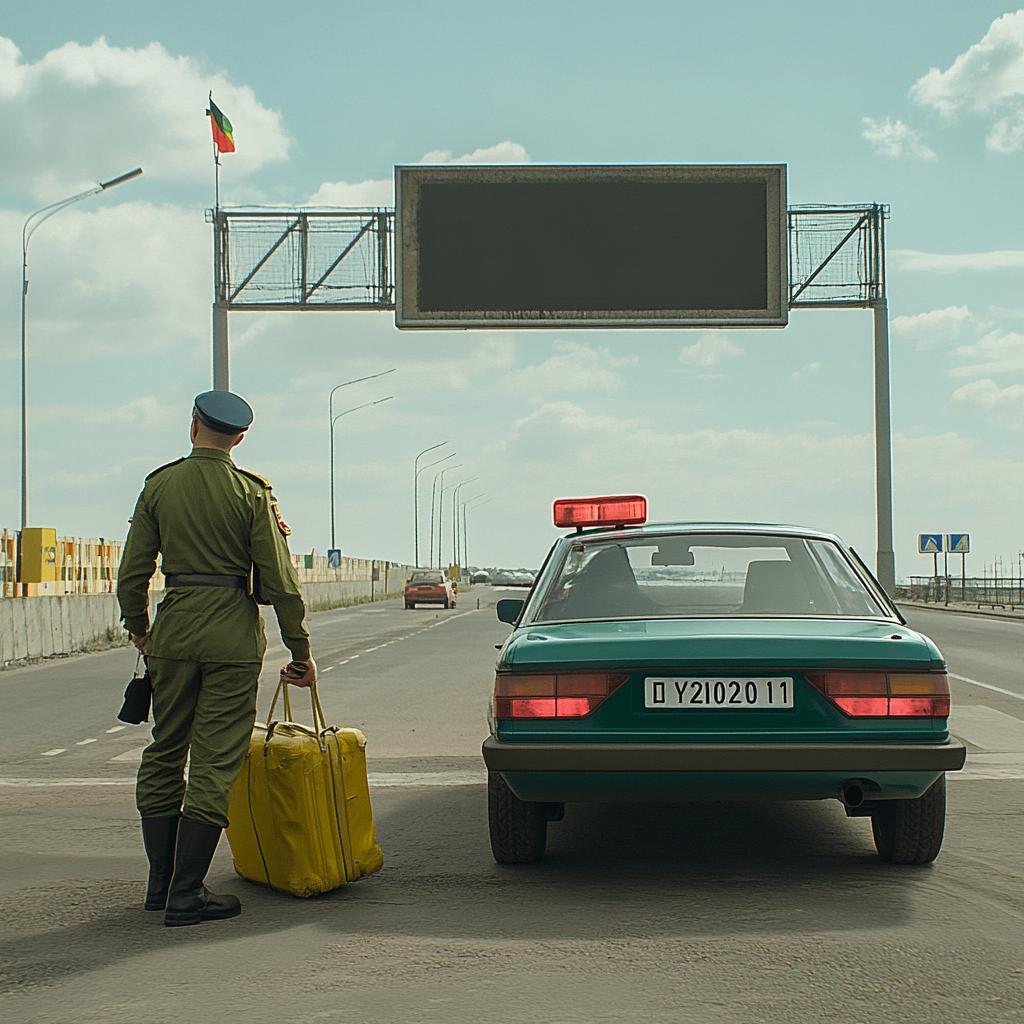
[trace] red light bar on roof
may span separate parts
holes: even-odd
[[[554,526],[559,527],[577,527],[607,525],[639,525],[646,522],[647,514],[647,498],[641,495],[624,495],[574,499],[559,499],[554,502]]]

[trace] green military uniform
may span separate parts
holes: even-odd
[[[177,585],[168,588],[150,632],[148,588],[160,552],[164,577],[182,574],[247,578],[255,566],[263,603],[273,603],[283,638],[294,659],[308,660],[310,653],[301,588],[289,555],[285,527],[267,480],[238,468],[225,450],[195,447],[188,457],[150,473],[135,508],[118,575],[118,597],[125,626],[135,636],[149,635],[145,653],[153,686],[153,742],[144,752],[137,783],[136,802],[142,818],[185,817],[217,827],[226,827],[229,792],[246,753],[255,716],[257,682],[267,644],[258,606],[248,587]],[[187,787],[183,770],[191,753]]]

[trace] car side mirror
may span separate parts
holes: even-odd
[[[525,603],[523,599],[503,599],[498,601],[496,606],[497,618],[501,621],[506,623],[513,624],[517,621]]]

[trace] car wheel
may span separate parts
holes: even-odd
[[[541,860],[545,850],[547,834],[548,805],[543,803],[532,803],[519,800],[498,772],[488,771],[488,808],[490,839],[494,859],[500,864],[533,863]]]
[[[944,831],[946,800],[946,783],[944,773],[920,798],[881,801],[878,809],[872,816],[872,831],[877,851],[882,861],[895,864],[923,864],[932,862],[940,851]]]
[[[405,608],[408,609],[414,609],[415,605],[414,603],[409,602],[405,602]]]
[[[443,603],[443,608],[448,609],[450,606],[449,600],[448,602],[447,598]]]

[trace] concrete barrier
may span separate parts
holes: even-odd
[[[127,642],[116,596],[104,594],[87,594],[20,598],[0,598],[0,666],[28,660],[72,653]],[[388,572],[387,579],[372,583],[368,580],[309,583],[303,584],[303,594],[308,612],[318,611],[399,597],[408,567],[402,566]],[[154,617],[163,592],[157,591],[150,594],[150,618]],[[273,608],[263,608],[264,617],[273,617]]]
[[[120,641],[124,634],[119,619],[119,609],[115,595],[74,595],[0,599],[0,664],[70,653]]]

